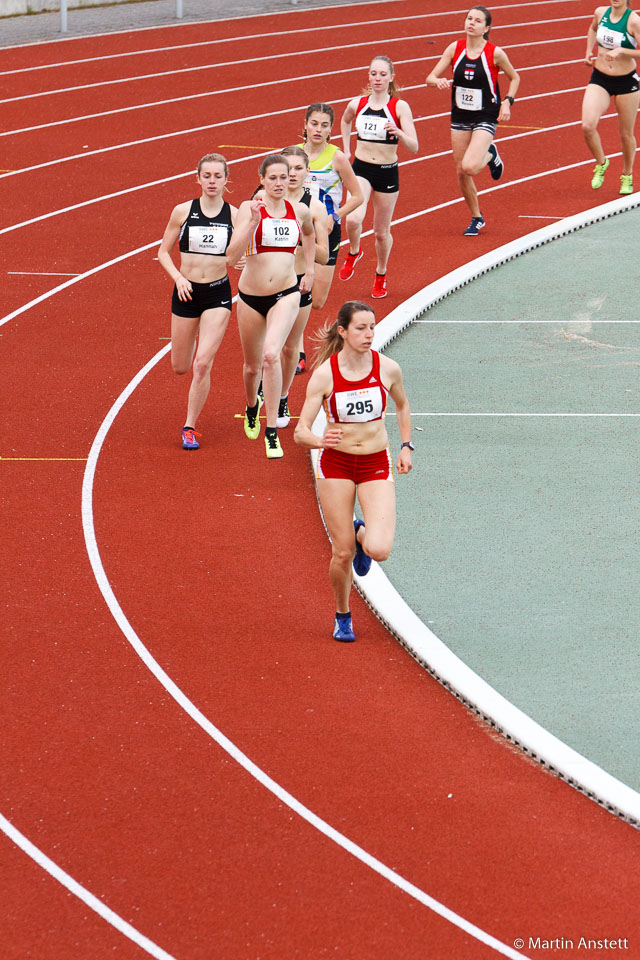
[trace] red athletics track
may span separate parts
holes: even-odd
[[[173,204],[192,195],[192,168],[202,153],[220,146],[233,163],[233,202],[250,194],[260,153],[296,139],[303,107],[319,98],[341,105],[360,90],[369,58],[381,50],[394,57],[422,139],[418,159],[404,165],[397,219],[438,208],[396,226],[385,312],[452,267],[545,223],[595,204],[577,122],[585,69],[580,63],[591,3],[575,2],[496,6],[494,40],[507,48],[523,79],[511,126],[500,131],[507,178],[482,201],[488,229],[475,242],[460,238],[468,217],[458,200],[449,150],[446,98],[421,86],[430,62],[459,31],[465,10],[441,16],[447,5],[407,0],[149,31],[5,50],[3,79],[3,130],[38,128],[2,137],[3,169],[25,171],[0,178],[5,317],[71,278],[30,273],[82,274],[117,258],[125,258],[18,313],[1,327],[5,424],[2,449],[6,606],[3,654],[5,744],[0,814],[80,884],[161,949],[180,960],[338,957],[344,960],[481,958],[500,955],[344,851],[250,777],[172,699],[131,648],[103,600],[88,562],[81,521],[82,482],[91,445],[115,398],[166,342],[169,287],[151,251],[125,255],[159,239]],[[201,452],[188,456],[177,443],[189,381],[173,377],[166,357],[151,370],[117,416],[98,459],[93,500],[96,537],[108,580],[135,633],[194,705],[247,755],[311,811],[404,878],[507,946],[533,938],[628,938],[627,957],[639,957],[637,833],[509,748],[418,667],[354,598],[358,643],[351,649],[332,642],[327,540],[319,520],[307,458],[284,434],[285,460],[273,465],[242,436],[241,352],[233,321],[216,363]],[[3,837],[3,960],[148,956]],[[335,281],[327,315],[347,297],[368,296],[373,266],[371,237],[353,282]],[[118,83],[108,81],[238,60],[253,62]],[[300,58],[297,51],[354,42],[367,44]],[[607,147],[616,151],[615,119],[602,121]],[[615,197],[617,168],[596,201]],[[297,379],[292,398],[297,411],[305,384]]]

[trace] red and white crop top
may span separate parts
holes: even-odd
[[[391,96],[385,106],[378,109],[369,106],[369,96],[363,96],[359,101],[356,110],[355,127],[358,141],[398,143],[398,137],[386,130],[385,126],[388,122],[392,122],[399,128],[397,112],[398,97]]]
[[[284,217],[272,217],[263,205],[260,209],[261,220],[248,244],[247,255],[257,254],[267,252],[282,252],[294,254],[301,236],[301,229],[290,201],[284,200],[286,209]]]
[[[344,378],[339,370],[338,358],[339,354],[333,354],[330,358],[330,362],[333,379],[333,390],[323,403],[328,422],[336,423],[365,423],[385,418],[388,391],[382,381],[380,373],[380,354],[372,349],[373,364],[370,373],[360,380],[354,381]]]

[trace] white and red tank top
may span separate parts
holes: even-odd
[[[339,354],[333,354],[330,358],[330,362],[333,379],[333,390],[323,403],[327,420],[333,423],[365,423],[385,418],[388,391],[382,381],[380,373],[380,354],[372,349],[372,369],[363,379],[355,381],[344,378],[340,371],[338,360]]]
[[[358,141],[375,142],[398,143],[398,137],[390,134],[385,128],[385,123],[392,122],[398,127],[400,126],[397,113],[398,98],[394,96],[390,97],[386,105],[378,109],[369,106],[369,96],[363,96],[359,101],[356,111],[355,126]]]
[[[301,229],[290,201],[285,200],[285,215],[281,217],[273,217],[267,212],[266,207],[260,207],[260,213],[261,219],[248,245],[247,256],[266,252],[282,252],[294,254],[301,236]]]

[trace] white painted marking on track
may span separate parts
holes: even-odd
[[[7,104],[61,94],[105,87],[113,87],[121,84],[176,76],[204,71],[271,61],[281,62],[284,54],[280,52],[276,54],[204,64],[183,68],[130,76],[25,94],[0,100],[0,104]],[[379,40],[369,40],[356,43],[352,42],[323,48],[323,53],[329,55],[338,51],[355,49],[361,47],[370,47],[372,43],[384,43],[386,47],[394,43],[408,43],[405,36],[393,37],[385,36]],[[510,44],[509,49],[579,41],[584,42],[584,35],[574,37],[567,37]],[[317,52],[317,46],[313,46],[308,49],[288,51],[286,57],[307,57]],[[430,33],[412,36],[411,41],[425,40],[437,37],[450,37],[450,30],[439,34]],[[431,54],[425,57],[413,58],[411,62],[437,60],[439,56]],[[550,21],[535,21],[531,24],[504,25],[501,29],[513,26],[524,27]],[[268,84],[287,82],[292,80],[280,78],[269,80]],[[211,92],[211,94],[219,93],[226,94],[231,88]],[[350,67],[350,71],[365,69],[368,65],[362,67]],[[410,62],[405,60],[395,60],[395,64]]]
[[[0,813],[0,828],[24,853],[75,896],[112,926],[151,956],[160,960],[175,960],[175,958],[137,930],[63,870],[19,831]]]
[[[10,70],[0,71],[0,77],[26,73],[30,75],[37,71],[93,63],[110,60],[123,60],[130,57],[152,55],[165,52],[171,53],[185,49],[192,50],[203,47],[219,47],[223,44],[263,39],[269,41],[278,38],[303,34],[309,35],[309,27],[258,33],[180,44],[110,54],[88,58],[42,64]],[[322,27],[322,32],[328,35],[332,32],[359,27],[375,27],[390,23],[396,25],[400,22],[415,20],[426,20],[439,16],[449,16],[451,13],[441,12],[398,17],[392,17],[327,25]],[[500,29],[526,27],[534,25],[588,19],[583,16],[577,15],[569,17],[501,25]],[[425,37],[450,36],[450,31],[439,33],[428,33]],[[231,63],[241,63],[246,61],[238,60]],[[318,48],[312,48],[309,52],[315,52]],[[373,39],[372,43],[379,42]]]
[[[64,272],[53,272],[19,271],[7,271],[8,275],[40,276],[80,276],[76,273]]]
[[[170,351],[170,344],[166,344],[133,379],[114,403],[97,433],[91,448],[83,480],[82,497],[82,516],[86,547],[97,584],[116,623],[137,654],[167,692],[197,725],[226,752],[253,778],[311,826],[356,859],[398,888],[455,926],[502,955],[519,960],[523,955],[465,919],[397,873],[333,827],[303,804],[259,767],[217,728],[193,703],[161,667],[132,628],[117,600],[104,570],[96,538],[93,517],[93,485],[98,459],[106,437],[117,415],[144,377]]]
[[[211,26],[211,20],[206,20],[148,26],[119,31],[111,31],[99,34],[60,37],[56,38],[56,44],[69,43],[80,40],[100,39],[108,37],[161,30],[173,30],[177,32],[184,27]],[[231,22],[241,20],[259,20],[266,16],[270,19],[280,16],[289,16],[297,12],[318,12],[354,6],[358,7],[362,5],[345,2],[323,7],[309,7],[302,11],[285,10],[281,11],[269,11],[267,15],[253,14],[224,18],[224,22]],[[422,19],[427,16],[447,16],[466,13],[469,8],[462,8],[458,10],[444,11],[438,13],[414,15],[395,18],[388,18],[371,21],[375,23],[402,20]],[[492,5],[492,11],[542,6],[538,0],[532,2]],[[10,45],[2,48],[8,50],[26,48],[37,45],[42,45],[42,40],[28,43]],[[572,2],[579,2],[579,0],[546,0],[544,8],[561,3],[565,8]],[[405,0],[368,0],[367,6],[403,2]],[[347,29],[359,22],[342,21],[336,25],[335,29]],[[239,35],[237,39],[243,39]],[[263,35],[269,37],[268,33]]]
[[[613,810],[625,816],[636,826],[640,821],[640,793],[629,787],[550,733],[507,700],[448,649],[414,613],[388,580],[379,565],[374,562],[366,580],[356,578],[357,585],[371,606],[415,655],[433,671],[438,678],[495,724],[497,728],[537,759],[541,759],[553,770]],[[632,197],[614,200],[568,218],[561,224],[549,225],[491,251],[441,277],[394,309],[377,325],[374,347],[381,351],[402,331],[415,321],[416,317],[471,281],[517,256],[535,249],[545,243],[612,215],[638,207],[640,199]]]
[[[25,304],[0,319],[0,327],[52,296],[101,271],[115,264],[123,261],[160,244],[160,239],[151,243],[142,246],[136,249],[97,266],[62,283]]]
[[[99,118],[203,98],[216,95],[217,91],[208,90],[199,93],[142,103],[119,108],[52,121],[21,128],[16,128],[0,132],[0,137],[9,136],[62,126]],[[237,123],[242,121],[285,114],[299,110],[305,110],[307,106],[302,106],[224,121],[227,123]],[[582,63],[578,58],[538,65],[519,67],[519,71],[550,69],[561,66]],[[363,67],[355,67],[337,71],[329,71],[325,73],[298,76],[292,79],[298,80],[316,79],[342,73],[358,71]],[[564,93],[584,90],[584,86],[520,97],[519,102]],[[226,93],[254,89],[261,84],[254,84],[225,90]],[[183,134],[211,128],[221,123],[203,127],[188,128],[177,133]],[[423,91],[424,83],[402,87],[404,92],[418,89]],[[59,160],[14,171],[22,172],[60,161]],[[332,100],[333,104],[347,103],[352,97],[346,97]],[[450,111],[432,114],[430,118],[450,116]],[[428,119],[430,117],[417,117],[416,121]],[[338,134],[331,139],[342,139]],[[261,86],[270,86],[269,81]],[[141,140],[133,143],[148,141]],[[162,139],[160,136],[153,139]],[[176,135],[171,133],[166,136]]]
[[[7,227],[0,229],[0,235],[40,222],[65,213],[111,199],[133,193],[176,180],[193,176],[193,169],[183,173],[138,185],[65,207]],[[549,176],[584,165],[593,164],[593,159],[583,161],[545,171],[478,191],[478,195],[483,195],[497,190],[509,188],[520,183]],[[463,198],[459,197],[393,221],[392,226],[449,206],[462,202]],[[542,131],[529,131],[503,138],[498,142],[503,142],[539,134],[551,130],[579,125],[579,120],[552,128],[546,128]],[[443,153],[401,162],[400,167],[440,156],[448,155],[452,151],[444,151]],[[228,162],[230,166],[266,155],[266,152]],[[621,153],[610,153],[610,158],[619,157]],[[373,234],[371,230],[362,234],[363,238]],[[603,119],[613,115],[604,115]]]

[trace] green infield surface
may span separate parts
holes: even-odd
[[[401,365],[412,408],[416,450],[412,475],[397,480],[398,516],[396,544],[383,572],[419,618],[453,652],[504,697],[569,746],[633,789],[640,792],[640,757],[634,735],[640,723],[640,454],[640,312],[637,307],[636,239],[640,231],[640,211],[633,209],[552,241],[482,275],[426,311],[384,350]],[[399,449],[395,418],[387,418],[393,451]]]

